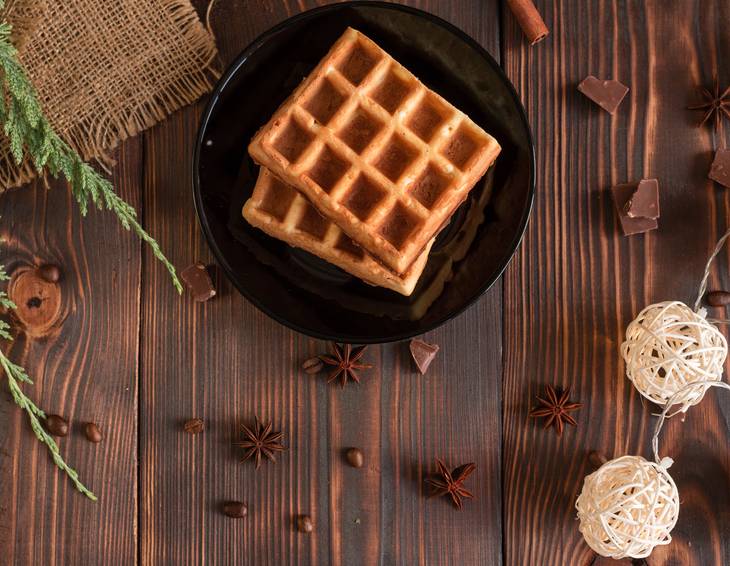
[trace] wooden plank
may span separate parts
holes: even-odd
[[[61,414],[73,420],[71,434],[58,442],[65,460],[77,469],[82,479],[101,499],[96,504],[75,491],[72,483],[54,466],[45,447],[34,438],[25,414],[13,404],[2,374],[0,392],[0,511],[4,517],[0,529],[0,561],[4,564],[133,564],[136,560],[137,478],[136,427],[140,265],[140,244],[135,236],[123,231],[109,213],[92,210],[84,220],[64,183],[54,183],[49,191],[39,182],[0,196],[0,234],[8,241],[0,247],[0,260],[12,270],[25,265],[56,264],[62,267],[61,296],[62,323],[52,333],[34,339],[21,335],[6,352],[36,380],[34,386],[23,386],[26,393],[48,412]],[[133,139],[120,149],[113,181],[120,194],[132,204],[139,205],[141,142]],[[100,445],[90,444],[83,435],[83,422],[97,422],[106,437]]]
[[[295,333],[266,318],[219,278],[220,296],[201,306],[187,298],[178,299],[148,255],[142,307],[141,444],[141,563],[306,564],[501,564],[500,448],[501,285],[496,285],[474,308],[426,338],[440,344],[443,350],[427,376],[419,377],[411,366],[406,343],[369,348],[367,357],[377,368],[366,374],[362,385],[342,389],[301,372],[299,363],[327,346]],[[178,113],[146,135],[145,210],[151,229],[165,242],[178,242],[171,257],[177,266],[212,259],[196,223],[191,199],[189,166],[201,105]],[[312,4],[289,2],[229,2],[213,13],[213,24],[224,61],[230,61],[256,34]],[[284,431],[289,449],[276,465],[264,463],[261,470],[239,463],[232,446],[238,422],[251,422],[256,413]],[[445,501],[426,500],[423,473],[432,470],[437,456],[456,465],[474,459],[479,469],[470,482],[478,498],[458,514]],[[498,55],[498,8],[495,2],[463,1],[413,3],[453,21]],[[249,504],[249,517],[239,522],[221,515],[220,503],[227,499],[242,499]],[[366,466],[359,470],[346,467],[341,451],[355,445],[365,450]],[[205,418],[208,429],[195,438],[180,432],[180,423],[193,415]],[[301,536],[292,526],[295,514],[308,512],[314,519],[315,533]]]
[[[712,145],[710,129],[695,129],[696,116],[684,108],[697,100],[696,84],[710,84],[716,71],[725,85],[730,78],[730,68],[722,56],[730,45],[730,11],[726,3],[684,2],[668,5],[661,1],[634,2],[537,1],[552,33],[545,42],[530,49],[510,14],[504,14],[505,68],[521,94],[534,128],[537,151],[537,198],[526,238],[505,279],[505,380],[504,384],[505,560],[507,564],[589,564],[594,557],[576,528],[574,501],[590,468],[585,455],[595,448],[610,457],[637,453],[649,458],[654,418],[625,376],[619,349],[627,323],[646,305],[666,298],[693,301],[706,257],[727,224],[728,195],[706,180]],[[656,550],[648,564],[717,564],[730,562],[727,519],[730,508],[728,434],[729,398],[712,392],[682,423],[678,417],[667,426],[661,450],[676,460],[671,472],[679,488],[682,506],[672,545]],[[607,187],[643,177],[659,177],[662,213],[659,230],[645,236],[621,237]],[[584,402],[577,429],[569,429],[560,439],[528,418],[526,413],[544,384],[572,385],[574,399]],[[619,79],[632,89],[613,118],[576,92],[575,85],[587,75]],[[715,270],[713,286],[728,288],[726,252]]]

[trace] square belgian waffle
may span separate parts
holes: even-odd
[[[307,199],[295,189],[277,178],[262,166],[252,195],[243,206],[243,216],[251,224],[268,234],[293,246],[301,248],[333,264],[368,283],[390,289],[407,296],[411,294],[426,264],[432,241],[405,274],[399,276],[368,255],[332,222],[320,215]]]
[[[397,273],[404,273],[420,255],[499,154],[500,144],[464,114],[425,86],[414,76],[367,37],[349,27],[319,64],[258,132],[249,145],[249,152],[254,159],[303,193],[321,213],[332,220],[355,241]]]

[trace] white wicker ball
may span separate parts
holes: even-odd
[[[597,471],[585,477],[583,488],[576,502],[580,531],[591,549],[602,556],[617,559],[628,557],[635,558],[646,558],[656,546],[670,544],[671,532],[677,521],[679,509],[679,497],[675,483],[667,471],[672,462],[668,457],[659,465],[638,456],[624,456],[604,463]]]
[[[672,396],[689,383],[697,381],[720,381],[728,351],[727,341],[715,325],[706,320],[704,308],[696,312],[681,301],[655,303],[647,307],[630,323],[626,331],[626,340],[620,348],[626,364],[626,374],[641,394],[651,401],[663,406]],[[708,386],[687,389],[686,393],[675,398],[674,403],[681,405],[681,411],[685,411],[703,398]]]

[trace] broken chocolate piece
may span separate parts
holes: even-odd
[[[730,149],[717,149],[708,177],[710,179],[725,187],[730,188]]]
[[[633,218],[626,213],[626,205],[635,193],[638,187],[638,183],[629,183],[615,186],[611,189],[615,207],[619,217],[623,233],[627,236],[645,232],[656,229],[658,225],[656,218],[637,217]]]
[[[199,302],[203,302],[208,300],[216,295],[216,291],[206,268],[202,263],[198,262],[191,265],[181,272],[181,277],[188,287],[195,301]]]
[[[624,209],[627,215],[631,218],[637,218],[641,217],[654,219],[659,218],[659,194],[658,181],[655,179],[644,179],[638,182],[636,189],[627,203]]]
[[[410,351],[414,361],[420,373],[425,374],[440,348],[438,345],[430,344],[418,339],[413,339],[410,343]]]
[[[609,113],[614,114],[616,110],[630,89],[618,81],[614,80],[601,80],[589,74],[578,86],[578,90]]]

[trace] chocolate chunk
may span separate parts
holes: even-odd
[[[414,361],[420,373],[424,375],[435,358],[437,353],[440,349],[438,345],[430,344],[418,339],[413,339],[410,343],[410,351]]]
[[[619,217],[623,233],[627,236],[645,232],[656,229],[658,225],[656,218],[637,217],[633,218],[628,216],[626,212],[626,205],[635,193],[638,187],[638,183],[629,183],[615,186],[611,189],[615,207]]]
[[[614,80],[601,80],[589,74],[578,86],[578,90],[609,113],[614,114],[616,110],[630,89],[618,81]]]
[[[191,265],[181,272],[181,277],[188,287],[195,301],[199,302],[203,302],[208,300],[216,295],[216,291],[206,268],[202,263],[198,262]]]
[[[716,182],[725,187],[730,188],[730,149],[717,149],[708,177],[708,178]]]
[[[636,189],[627,203],[624,209],[627,216],[631,218],[647,218],[656,219],[660,217],[659,204],[659,192],[658,181],[655,179],[643,179],[638,184]]]

